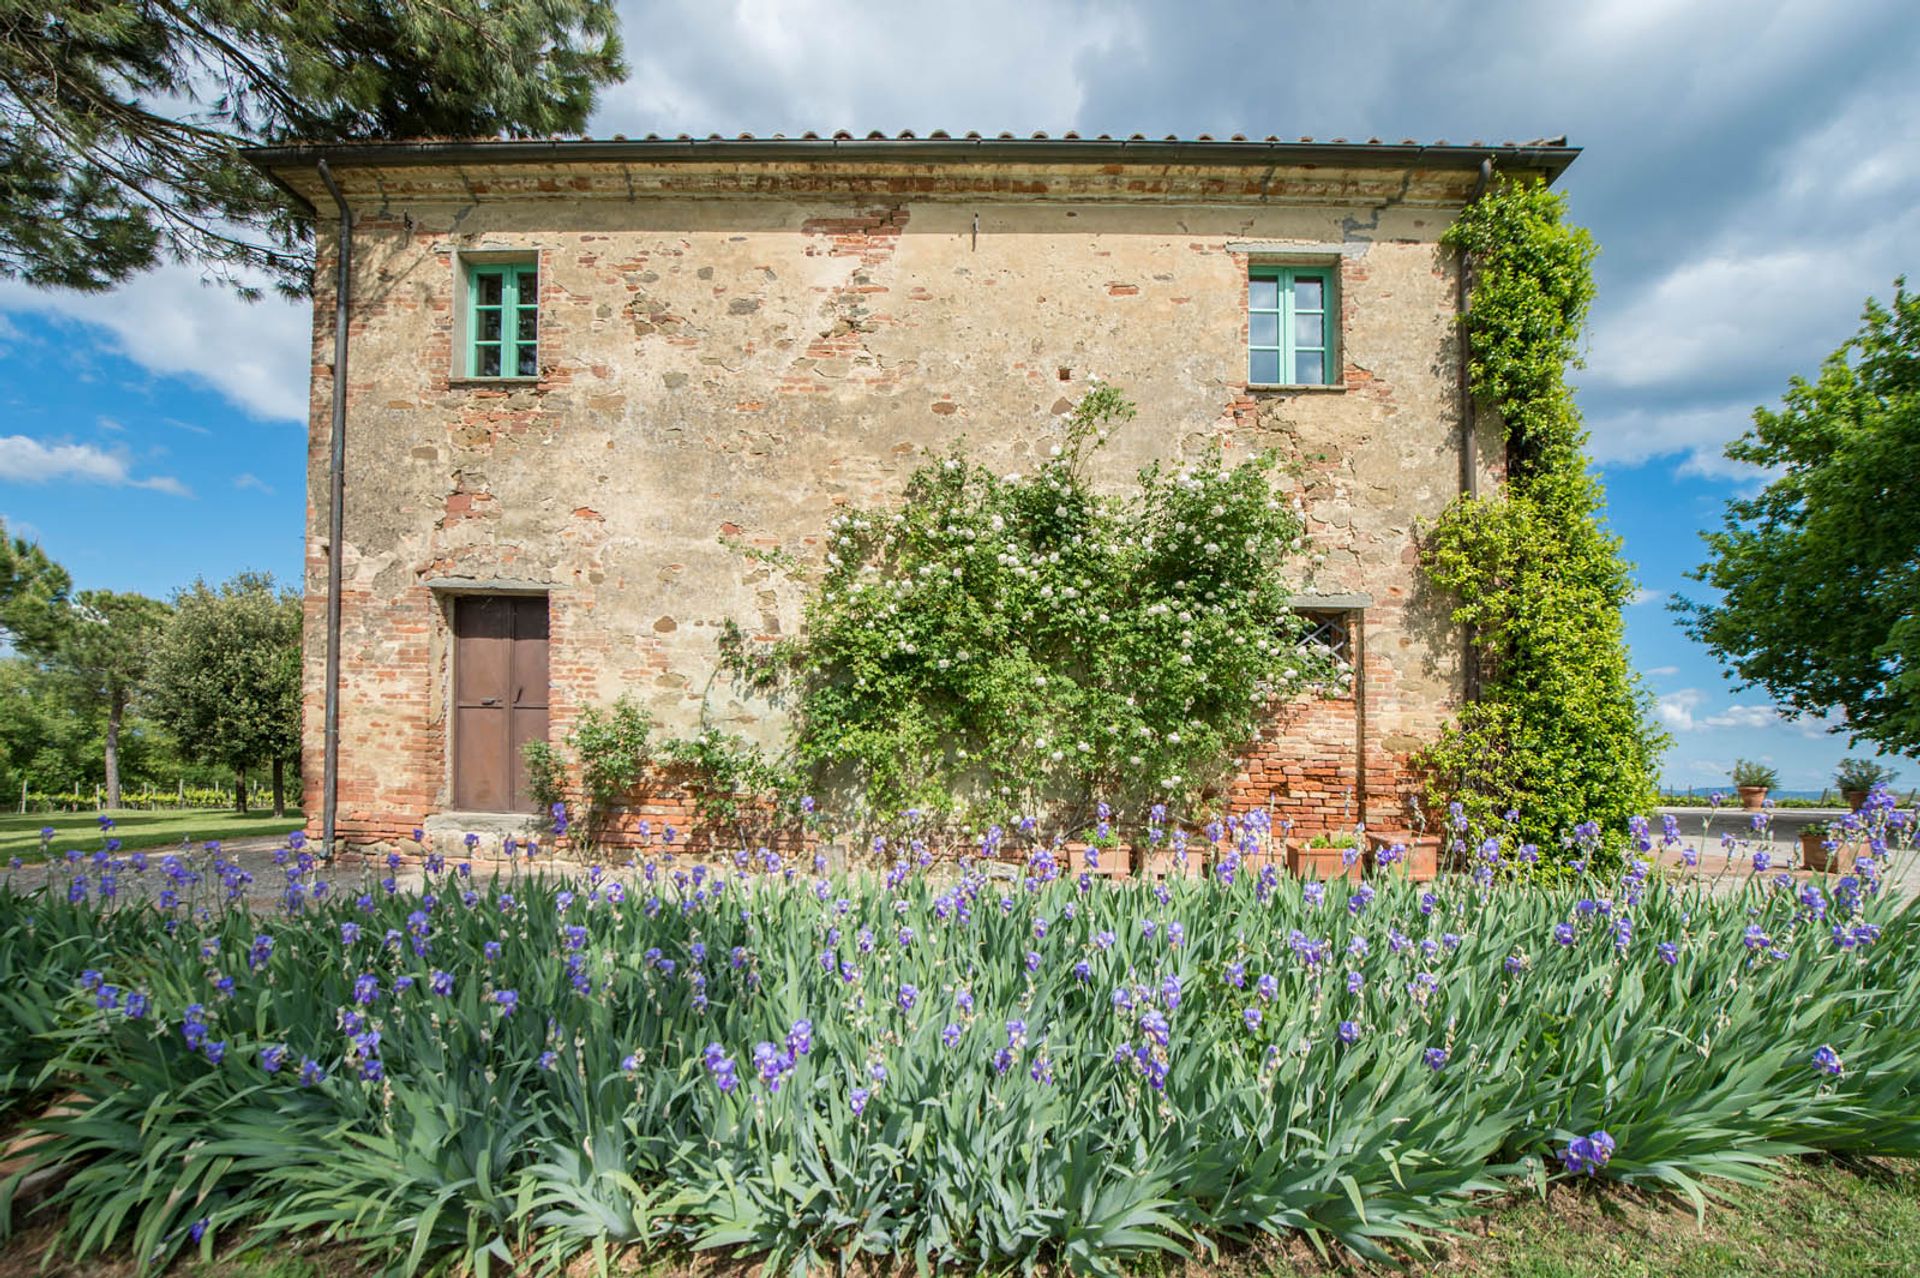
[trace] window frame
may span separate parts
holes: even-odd
[[[462,276],[465,295],[462,311],[463,326],[460,377],[471,380],[531,382],[539,379],[540,324],[539,285],[541,270],[537,256],[519,256],[509,259],[473,256],[462,261]],[[496,340],[482,340],[480,319],[483,311],[497,311],[501,314],[500,337]],[[482,279],[493,276],[501,278],[501,301],[496,305],[482,304]],[[498,347],[500,354],[500,373],[482,373],[480,359],[482,347]],[[534,335],[530,343],[520,337],[518,321],[524,311],[533,313]],[[532,348],[534,372],[517,372],[522,350]],[[522,283],[531,279],[531,300],[522,299]]]
[[[1297,616],[1305,620],[1309,627],[1304,640],[1315,644],[1351,669],[1354,664],[1354,641],[1356,625],[1361,609],[1316,603],[1294,604],[1290,610]],[[1335,637],[1331,643],[1322,638],[1322,632],[1331,632]]]
[[[1342,382],[1337,347],[1337,269],[1329,264],[1254,262],[1247,268],[1247,374],[1249,386],[1300,387],[1341,386]],[[1320,344],[1302,347],[1297,340],[1297,317],[1318,314],[1321,321]],[[1305,279],[1319,282],[1321,306],[1317,310],[1297,307],[1296,285]],[[1253,331],[1254,315],[1274,315],[1277,344],[1255,344]],[[1255,353],[1275,354],[1279,381],[1265,381],[1254,378]],[[1321,378],[1310,382],[1298,377],[1298,356],[1304,353],[1321,355]],[[1272,280],[1276,287],[1276,307],[1254,307],[1253,285],[1256,280]]]

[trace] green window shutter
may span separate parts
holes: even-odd
[[[477,265],[471,268],[468,279],[469,312],[467,376],[535,378],[538,374],[538,267],[528,264]]]
[[[1332,339],[1332,272],[1325,268],[1258,266],[1251,268],[1248,282],[1249,382],[1256,384],[1326,384],[1337,380]]]

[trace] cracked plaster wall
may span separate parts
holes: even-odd
[[[631,692],[672,732],[706,720],[769,742],[779,739],[779,713],[741,700],[714,674],[717,625],[729,616],[764,636],[784,633],[799,617],[798,589],[719,544],[723,535],[812,557],[837,505],[893,500],[916,461],[961,435],[997,469],[1029,469],[1058,435],[1058,416],[1095,375],[1121,385],[1141,410],[1101,456],[1101,475],[1117,485],[1154,457],[1178,459],[1220,442],[1237,454],[1274,447],[1306,464],[1303,500],[1323,560],[1301,567],[1305,590],[1367,593],[1367,786],[1375,819],[1398,812],[1411,785],[1404,755],[1437,728],[1461,693],[1459,636],[1420,584],[1412,536],[1459,488],[1453,258],[1436,243],[1465,194],[1457,175],[1301,174],[1297,185],[1200,174],[1088,178],[915,171],[910,177],[761,168],[762,174],[588,170],[557,182],[449,170],[341,171],[359,223],[352,305],[343,643],[341,829],[352,840],[395,838],[447,802],[447,600],[427,583],[512,581],[549,589],[555,735],[579,707]],[[1246,387],[1245,277],[1249,261],[1289,252],[1338,263],[1342,388],[1273,392]],[[1232,795],[1316,829],[1357,818],[1352,699],[1277,709]],[[528,385],[454,379],[457,253],[501,250],[539,256],[541,377]],[[319,757],[334,239],[323,224],[316,290],[308,535],[307,737]],[[1479,451],[1497,480],[1498,437],[1483,429]],[[317,769],[309,769],[309,812],[318,811]]]

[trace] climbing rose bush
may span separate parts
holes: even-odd
[[[1085,813],[1097,794],[1138,807],[1158,800],[1182,805],[1222,779],[1262,725],[1271,702],[1322,687],[1344,687],[1350,676],[1321,649],[1301,643],[1306,624],[1292,611],[1285,567],[1307,553],[1300,514],[1276,485],[1277,460],[1268,456],[1228,466],[1216,450],[1183,467],[1148,467],[1129,493],[1103,493],[1091,481],[1092,457],[1135,409],[1116,389],[1102,386],[1085,395],[1064,422],[1058,442],[1032,473],[995,475],[957,449],[913,472],[900,508],[847,510],[828,529],[824,571],[810,586],[802,638],[752,650],[734,629],[727,655],[751,683],[790,696],[798,720],[792,749],[801,768],[880,817],[912,809],[1001,819],[1044,808]]]

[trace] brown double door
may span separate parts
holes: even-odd
[[[523,747],[527,742],[546,739],[548,726],[548,603],[544,596],[458,596],[454,602],[453,803],[463,811],[509,812],[526,810],[532,802]]]

